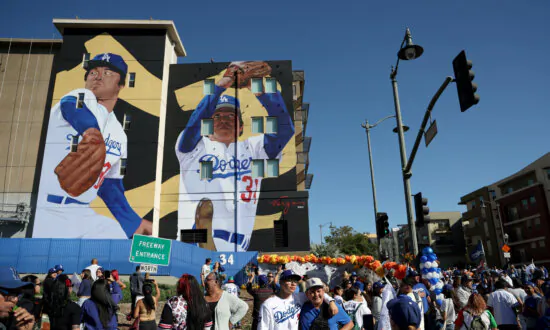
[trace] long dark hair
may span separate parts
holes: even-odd
[[[118,308],[112,299],[110,293],[110,289],[108,281],[104,279],[98,279],[93,283],[91,291],[91,296],[90,300],[94,302],[98,309],[99,313],[99,318],[104,328],[106,328],[111,319],[116,312]]]
[[[360,292],[359,291],[357,287],[352,287],[346,290],[345,290],[343,298],[345,299],[343,300],[349,301],[353,300],[356,294]]]
[[[151,310],[155,310],[155,302],[152,295],[152,286],[149,284],[144,284],[142,289],[144,296],[143,302],[145,306],[148,313],[152,312],[151,311]]]
[[[204,328],[204,324],[210,319],[210,310],[204,298],[203,292],[198,283],[195,277],[189,274],[183,274],[178,282],[177,293],[187,301],[188,307],[187,325],[189,330],[201,330]]]
[[[60,274],[52,284],[50,291],[45,298],[49,308],[49,316],[54,318],[62,317],[64,312],[65,307],[67,306],[70,300],[69,289],[72,285],[72,284],[68,276],[64,274]]]
[[[92,275],[90,270],[88,269],[84,269],[82,272],[83,276],[82,280],[86,279],[88,280],[92,280]]]

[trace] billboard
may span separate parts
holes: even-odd
[[[37,238],[97,238],[128,239],[135,233],[150,235],[152,217],[159,120],[161,105],[161,92],[165,45],[165,30],[140,36],[139,31],[96,31],[88,33],[84,30],[72,31],[66,28],[62,47],[54,62],[52,83],[45,117],[35,185],[36,197],[36,212],[32,219],[28,235]]]
[[[206,249],[221,251],[274,250],[274,221],[283,219],[294,223],[295,231],[309,238],[307,215],[307,193],[296,193],[296,157],[294,117],[292,98],[292,69],[290,61],[241,61],[227,63],[177,64],[170,67],[164,147],[160,226],[159,233],[163,237],[181,240],[183,235],[198,230],[206,230],[207,240],[197,244]],[[303,240],[295,246],[309,249],[309,242]],[[253,77],[246,74],[248,68],[259,68]]]

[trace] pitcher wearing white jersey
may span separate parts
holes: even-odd
[[[41,172],[36,213],[34,223],[33,238],[107,238],[124,239],[131,238],[134,233],[147,235],[151,233],[151,222],[141,219],[130,206],[124,194],[123,175],[120,170],[122,159],[127,159],[127,136],[113,111],[117,101],[119,93],[124,87],[128,67],[121,56],[110,53],[104,53],[96,56],[87,63],[85,78],[85,88],[76,89],[67,94],[51,109]],[[106,146],[106,157],[101,173],[92,187],[77,196],[72,196],[61,187],[54,171],[56,167],[71,151],[71,144],[81,140],[84,133],[90,129],[100,130]],[[103,200],[117,221],[96,213],[89,205],[98,196]],[[84,162],[81,166],[89,165]]]
[[[276,133],[256,135],[243,141],[236,141],[236,137],[242,135],[243,124],[239,100],[223,93],[235,83],[235,77],[225,75],[216,85],[213,94],[205,95],[191,116],[184,131],[178,137],[175,150],[180,166],[180,174],[177,239],[181,239],[181,229],[207,229],[207,243],[199,246],[209,249],[220,251],[247,251],[254,226],[262,179],[252,177],[252,160],[281,159],[283,149],[294,134],[294,126],[280,92],[255,94],[258,100],[267,111],[269,117],[278,117],[278,128]],[[212,178],[207,180],[201,179],[200,171],[201,162],[212,162],[213,171]],[[213,119],[213,134],[201,137],[201,123],[202,119]],[[235,184],[237,191],[237,228],[235,228]],[[240,62],[233,62],[230,67],[238,66]]]

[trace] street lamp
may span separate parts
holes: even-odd
[[[320,229],[320,237],[321,245],[324,244],[323,241],[323,235],[322,228],[327,225],[330,225],[329,228],[333,228],[332,222],[326,222],[328,223],[321,224],[319,225]]]
[[[412,208],[410,182],[411,173],[405,170],[407,163],[407,159],[404,135],[404,129],[401,115],[396,76],[397,76],[398,70],[399,60],[412,60],[420,57],[423,53],[423,48],[417,45],[414,45],[412,41],[412,36],[409,29],[407,27],[405,35],[397,55],[398,57],[395,67],[392,67],[390,77],[392,84],[395,109],[395,116],[397,124],[397,131],[399,138],[399,142],[404,188],[408,224],[410,229],[413,251],[414,255],[418,255],[418,248],[415,224],[412,215],[413,213]]]
[[[373,164],[372,157],[372,153],[370,139],[370,130],[383,122],[388,119],[396,117],[395,115],[391,115],[383,118],[378,121],[374,124],[369,124],[368,120],[364,120],[366,122],[360,125],[365,129],[367,138],[368,150],[370,169],[371,183],[373,199],[374,220],[376,223],[377,213],[378,213],[377,206],[376,188],[375,183]],[[382,245],[380,241],[378,242],[380,253],[382,250]],[[406,125],[403,128],[405,132],[409,129]],[[397,133],[396,129],[393,131]]]

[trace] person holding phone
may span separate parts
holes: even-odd
[[[33,283],[21,281],[16,269],[14,267],[4,266],[0,266],[0,328],[24,330],[32,330],[35,323],[34,316],[25,309],[17,306],[22,288],[33,286]]]

